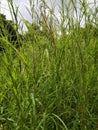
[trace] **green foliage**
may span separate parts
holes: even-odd
[[[14,47],[6,38],[2,37],[3,42],[6,43],[7,53],[3,53],[3,55],[0,55],[0,129],[3,130],[54,130],[98,130],[98,57],[98,49],[97,26],[89,25],[89,21],[84,28],[83,28],[71,22],[71,18],[68,17],[68,21],[70,19],[66,33],[64,32],[60,35],[57,34],[57,31],[54,26],[52,29],[43,22],[44,26],[42,24],[38,26],[38,24],[36,23],[28,26],[24,21],[25,25],[28,27],[28,31],[23,35],[25,40],[21,41],[23,46],[19,50]],[[59,28],[62,32],[63,27],[60,22]],[[46,22],[49,26],[48,20]]]

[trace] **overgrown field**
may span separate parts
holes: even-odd
[[[74,21],[74,17],[70,17],[70,12],[68,9],[69,5],[65,4],[65,1],[61,0],[61,8],[60,6],[61,14],[61,21],[57,20],[55,16],[51,12],[51,17],[45,14],[46,7],[51,10],[50,8],[45,5],[48,3],[44,3],[44,11],[40,14],[41,22],[38,16],[36,21],[36,18],[33,25],[30,24],[22,18],[23,22],[28,29],[28,31],[22,34],[23,39],[18,39],[21,44],[17,49],[5,36],[0,36],[0,44],[6,45],[4,49],[0,51],[0,130],[98,130],[98,31],[97,10],[92,11],[91,18],[88,14],[88,7],[86,1],[80,2],[80,7],[81,11],[77,13],[78,8],[75,2],[71,0],[69,3],[73,8],[77,20]],[[15,10],[12,10],[13,15],[13,16],[17,16],[17,11]],[[81,19],[85,20],[84,21],[84,27],[81,27]],[[12,2],[9,2],[10,10],[12,6]],[[94,9],[96,9],[96,1],[94,4]],[[29,1],[32,3],[32,0]],[[43,0],[40,2],[44,2]],[[34,11],[31,7],[32,11]]]

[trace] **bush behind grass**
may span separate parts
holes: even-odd
[[[11,130],[51,130],[49,129],[56,130],[98,130],[98,109],[97,111],[98,104],[98,77],[97,75],[98,71],[97,67],[98,59],[97,61],[98,39],[93,35],[95,30],[87,28],[85,31],[89,35],[85,36],[86,33],[82,34],[80,28],[73,23],[70,22],[70,18],[68,16],[69,23],[68,21],[69,30],[68,28],[69,34],[63,34],[64,29],[61,36],[58,36],[54,30],[55,37],[53,37],[52,32],[47,31],[47,28],[44,23],[43,29],[44,35],[42,35],[42,32],[38,32],[32,27],[29,31],[25,36],[25,41],[22,41],[23,43],[22,47],[18,50],[6,40],[7,47],[7,51],[2,53],[0,56],[0,118],[0,130]],[[62,27],[63,21],[60,25],[61,29],[64,27]],[[47,38],[47,33],[49,34]],[[83,15],[87,16],[86,14]]]

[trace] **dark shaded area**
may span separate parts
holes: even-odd
[[[4,39],[11,43],[12,44],[17,48],[19,48],[20,45],[19,40],[20,35],[17,30],[14,23],[12,22],[14,21],[8,20],[6,19],[5,15],[1,14],[0,15],[0,51],[5,50],[5,46],[4,43],[5,45],[4,41],[3,43]]]

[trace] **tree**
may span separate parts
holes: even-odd
[[[7,20],[4,14],[0,14],[0,51],[5,50],[5,44],[4,46],[5,42],[4,44],[3,39],[5,39],[16,47],[16,48],[19,47],[19,43],[18,40],[19,34],[16,29],[15,27],[15,23],[14,25],[13,21],[9,20]]]

